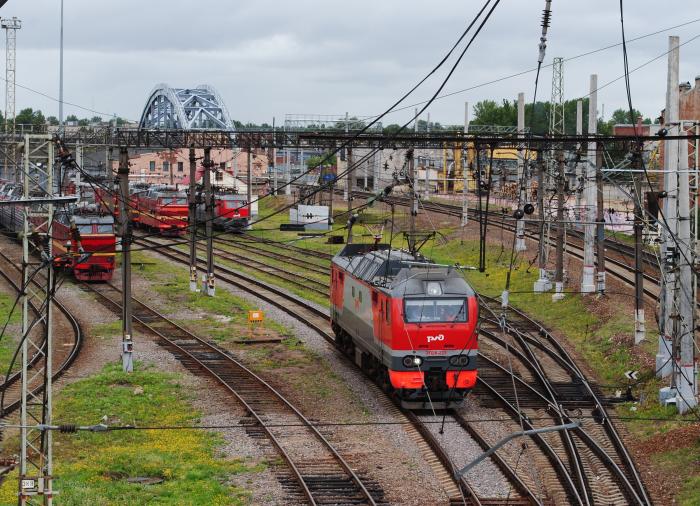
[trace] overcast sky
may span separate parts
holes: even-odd
[[[333,0],[139,0],[65,0],[65,101],[138,121],[150,90],[161,81],[180,88],[208,82],[220,91],[234,120],[269,123],[275,115],[279,124],[286,113],[372,115],[384,110],[438,62],[482,5],[482,0],[356,0],[352,2]],[[503,0],[446,86],[445,93],[461,90],[536,66],[543,0]],[[0,11],[2,17],[18,16],[23,24],[17,36],[17,83],[57,98],[59,59],[59,0],[10,0]],[[621,41],[617,0],[555,0],[545,63],[557,56],[568,58]],[[628,39],[700,18],[700,3],[696,0],[627,0],[625,22]],[[464,102],[515,97],[522,90],[530,101],[534,90],[534,72],[438,100],[430,107],[431,119],[446,124],[463,122]],[[565,63],[565,97],[572,100],[587,93],[590,73],[598,73],[600,86],[622,75],[622,52],[620,46]],[[631,75],[633,105],[649,117],[656,117],[665,102],[666,64],[665,55]],[[631,70],[666,52],[669,34],[679,35],[683,43],[700,34],[700,21],[628,44]],[[681,81],[692,81],[700,72],[700,37],[681,48]],[[599,112],[608,117],[614,109],[627,106],[622,79],[599,91]],[[39,107],[47,115],[58,115],[58,103],[18,87],[16,108]],[[444,77],[444,72],[428,82],[405,102],[409,105],[429,98]],[[551,94],[551,68],[543,69],[538,97],[548,101]],[[383,124],[408,120],[409,110],[390,115]],[[94,116],[89,112],[66,104],[65,115]]]

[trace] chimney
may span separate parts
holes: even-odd
[[[691,86],[689,82],[684,82],[686,83],[681,83],[679,86],[681,92],[685,92],[691,89]]]
[[[700,90],[700,75],[697,75],[695,78],[695,88],[699,90]]]

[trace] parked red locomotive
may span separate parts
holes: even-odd
[[[144,191],[132,193],[130,204],[133,216],[133,221],[135,225],[144,227],[159,231],[161,235],[172,236],[179,236],[184,234],[188,225],[188,202],[186,194],[171,187],[156,186]]]
[[[73,212],[65,211],[57,211],[54,218],[52,233],[53,239],[53,252],[56,259],[56,266],[68,268],[73,271],[75,278],[82,281],[106,281],[111,279],[115,266],[115,247],[116,241],[113,216],[100,213],[95,206],[77,207]]]
[[[215,229],[227,231],[239,231],[245,229],[248,225],[250,220],[247,196],[233,193],[216,193],[214,196],[214,218],[211,223]],[[197,205],[196,212],[197,220],[201,223],[206,220],[206,215],[205,204],[202,197]]]
[[[404,407],[412,409],[453,407],[460,404],[464,396],[475,386],[477,378],[477,338],[478,302],[474,291],[454,267],[442,266],[384,244],[349,244],[332,259],[331,321],[338,346],[387,390],[394,391]]]
[[[105,281],[111,279],[115,266],[115,244],[114,221],[111,215],[106,215],[94,205],[73,205],[67,208],[54,211],[51,233],[54,263],[55,267],[63,267],[72,271],[76,279],[83,281]],[[26,208],[20,205],[0,205],[0,223],[6,230],[18,235],[24,231],[24,220]],[[30,218],[30,235],[37,247],[41,248],[42,237],[46,237],[46,222],[36,218]],[[0,200],[19,200],[24,189],[20,183],[8,183],[0,186]]]

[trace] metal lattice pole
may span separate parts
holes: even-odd
[[[17,17],[8,18],[3,18],[0,22],[0,26],[6,30],[6,75],[5,79],[6,83],[5,112],[5,132],[9,134],[15,134],[15,86],[16,64],[16,31],[21,28],[21,22]],[[4,167],[5,177],[9,177],[10,173],[9,165],[15,163],[16,159],[16,145],[11,141],[5,153],[5,160]],[[14,179],[18,181],[19,175],[17,169],[14,170]]]
[[[40,504],[51,505],[53,493],[52,438],[51,431],[42,431],[35,426],[52,424],[52,299],[54,287],[51,234],[53,217],[53,204],[49,203],[25,207],[22,244],[23,254],[23,284],[25,289],[22,300],[21,395],[20,419],[22,427],[20,431],[20,465],[18,487],[18,504],[23,505]],[[54,147],[49,136],[24,135],[23,198],[52,196]],[[46,286],[38,290],[29,284],[33,270],[46,270]],[[38,238],[40,262],[30,255],[33,251],[30,234]],[[39,315],[32,321],[28,315],[31,305],[40,308]]]

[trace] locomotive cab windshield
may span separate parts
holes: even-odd
[[[465,300],[461,299],[406,299],[404,314],[406,323],[449,323],[466,322],[468,317]]]

